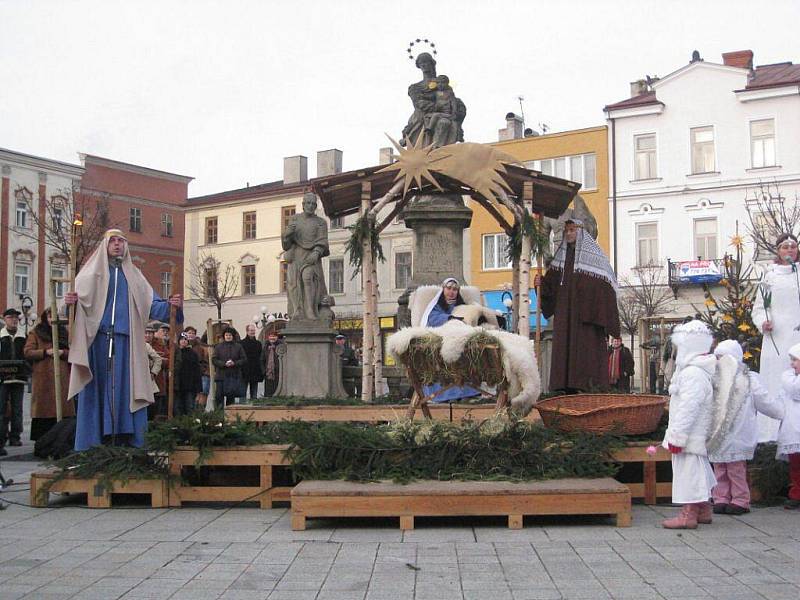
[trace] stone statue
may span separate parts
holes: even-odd
[[[293,320],[318,320],[320,316],[320,306],[324,298],[328,297],[321,259],[330,254],[327,233],[327,224],[321,217],[316,216],[317,198],[313,192],[306,192],[302,199],[303,212],[292,217],[282,236],[282,245],[284,252],[284,258],[287,263],[287,292],[289,317]]]
[[[412,101],[414,110],[403,132],[400,143],[404,146],[416,145],[419,134],[423,135],[422,146],[432,145],[436,148],[464,140],[462,124],[466,114],[466,108],[463,102],[457,98],[449,84],[449,78],[444,75],[436,76],[436,62],[429,53],[421,53],[416,60],[416,66],[422,70],[423,80],[408,87],[408,94]]]

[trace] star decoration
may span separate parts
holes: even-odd
[[[431,172],[433,163],[443,159],[431,157],[431,152],[433,145],[423,146],[423,136],[421,131],[415,143],[407,148],[403,148],[390,136],[386,134],[389,139],[399,153],[397,161],[379,171],[379,172],[398,171],[394,181],[404,180],[403,196],[414,182],[418,188],[422,188],[425,182],[432,184],[440,191],[445,192]]]
[[[732,236],[730,241],[730,245],[737,248],[741,248],[744,244],[744,240],[742,236],[741,236],[737,234],[733,236]]]

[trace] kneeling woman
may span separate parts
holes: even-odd
[[[456,317],[452,316],[453,310],[456,306],[465,304],[460,292],[460,285],[455,278],[448,278],[443,281],[441,291],[431,300],[421,318],[421,323],[428,327],[439,327]],[[442,392],[430,400],[435,403],[451,402],[480,395],[480,391],[468,386],[459,387],[455,386]],[[442,384],[434,383],[423,387],[425,395],[430,396],[442,389]]]

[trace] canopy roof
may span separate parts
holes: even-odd
[[[387,165],[381,165],[315,179],[312,183],[315,192],[319,195],[326,215],[331,218],[344,216],[360,211],[362,184],[367,183],[371,185],[370,198],[374,200],[383,197],[394,185],[397,175],[396,171],[386,171]],[[504,172],[497,172],[510,190],[507,197],[517,204],[522,202],[524,184],[530,181],[533,187],[533,212],[543,214],[548,217],[557,218],[564,212],[580,188],[580,184],[551,176],[513,164],[503,162]],[[497,204],[496,198],[488,198],[465,183],[452,179],[442,172],[433,172],[434,176],[445,192],[457,193],[477,198],[484,198],[493,203]],[[423,187],[411,186],[408,193],[433,192],[437,189],[427,181],[423,181]]]

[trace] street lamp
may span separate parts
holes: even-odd
[[[24,317],[25,334],[27,337],[29,324],[34,323],[37,317],[36,312],[31,312],[31,308],[33,307],[33,299],[24,294],[20,294],[19,297],[22,313]]]
[[[512,305],[513,307],[513,295],[508,291],[504,291],[501,296],[501,301],[506,309],[505,317],[506,321],[506,330],[513,333],[512,315],[513,317]]]

